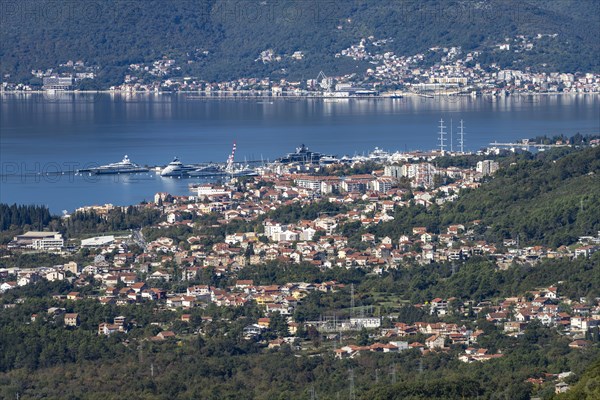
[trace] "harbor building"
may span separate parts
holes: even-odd
[[[64,240],[59,232],[49,232],[31,231],[24,234],[20,235],[14,237],[12,242],[9,243],[9,247],[16,248],[31,248],[37,250],[46,250],[61,249],[64,245]]]
[[[69,76],[69,77],[52,76],[48,77],[43,77],[43,90],[68,90],[72,89],[74,81],[73,77]]]

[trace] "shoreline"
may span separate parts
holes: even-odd
[[[369,99],[382,100],[380,99],[419,98],[453,97],[478,98],[507,98],[519,96],[600,96],[600,92],[585,92],[581,93],[561,92],[518,92],[501,95],[487,93],[479,94],[434,92],[432,93],[392,92],[376,95],[353,95],[353,96],[317,93],[294,94],[285,92],[281,95],[263,94],[258,91],[245,90],[237,91],[161,91],[157,92],[143,91],[101,90],[88,91],[78,90],[69,90],[51,91],[45,90],[11,91],[1,90],[0,96],[23,95],[37,94],[58,96],[62,94],[74,95],[79,94],[87,95],[92,94],[108,94],[126,96],[141,95],[145,96],[158,95],[164,96],[171,95],[183,96],[191,100],[215,100],[235,98],[281,100],[329,99],[334,100]]]

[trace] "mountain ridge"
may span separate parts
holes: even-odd
[[[523,1],[515,8],[514,3],[502,0],[472,1],[427,1],[359,0],[347,2],[321,1],[193,1],[183,0],[169,3],[169,8],[160,0],[141,2],[102,0],[92,3],[60,3],[50,0],[26,0],[4,8],[1,17],[0,72],[11,79],[32,79],[31,70],[53,68],[69,60],[84,60],[87,65],[98,66],[97,79],[102,86],[121,83],[130,64],[159,60],[164,56],[174,58],[180,67],[172,76],[193,76],[209,81],[227,80],[242,77],[263,77],[295,79],[315,79],[320,69],[331,75],[365,71],[369,63],[334,55],[365,37],[392,38],[381,48],[402,55],[416,54],[434,46],[460,46],[466,51],[480,49],[517,35],[558,34],[556,38],[547,40],[531,51],[521,53],[488,51],[481,58],[482,63],[498,63],[508,68],[531,68],[565,72],[594,72],[600,70],[597,57],[600,47],[595,40],[600,24],[593,16],[600,14],[600,3],[589,1],[575,3],[565,0],[546,3]],[[268,63],[257,61],[261,51],[272,49],[283,57],[281,61]],[[295,51],[304,51],[304,57],[297,61],[289,56]]]

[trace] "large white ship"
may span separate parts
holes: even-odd
[[[81,173],[88,173],[100,175],[101,174],[115,174],[136,173],[147,172],[150,170],[148,168],[140,166],[136,164],[131,162],[127,155],[125,155],[122,161],[105,165],[102,166],[84,169],[80,169],[76,172]]]
[[[160,172],[160,176],[169,177],[192,176],[193,171],[197,170],[199,167],[190,165],[185,165],[176,157]]]

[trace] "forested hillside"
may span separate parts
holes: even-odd
[[[600,148],[588,148],[583,150],[575,150],[565,155],[559,150],[536,155],[519,156],[502,160],[502,167],[493,178],[478,188],[461,194],[457,201],[442,207],[435,206],[428,209],[421,207],[409,207],[398,210],[393,221],[370,228],[379,235],[396,237],[401,234],[409,233],[412,226],[426,226],[430,232],[442,233],[449,224],[468,223],[480,219],[478,233],[500,244],[503,239],[518,237],[522,244],[541,244],[555,247],[572,244],[582,235],[595,235],[600,228]]]
[[[537,160],[518,161],[501,169],[493,179],[478,190],[466,194],[448,208],[448,214],[461,215],[456,217],[464,222],[480,219],[499,238],[519,238],[525,242],[545,244],[551,246],[567,245],[576,241],[578,236],[596,233],[600,228],[600,148],[591,148],[554,160],[551,155],[543,155]]]
[[[600,398],[600,359],[593,364],[583,376],[581,380],[569,391],[565,394],[558,396],[559,400],[592,400]]]
[[[369,36],[390,40],[381,48],[401,55],[409,55],[424,51],[433,46],[460,46],[467,51],[493,45],[518,35],[557,34],[555,38],[541,41],[529,52],[483,52],[482,64],[496,62],[505,67],[522,69],[527,66],[548,71],[598,71],[600,67],[596,56],[600,50],[598,41],[600,2],[557,0],[551,2],[490,0],[483,1],[409,0],[297,1],[293,0],[265,1],[176,0],[167,3],[161,0],[135,1],[101,0],[92,3],[81,1],[63,3],[50,0],[24,0],[3,5],[0,28],[0,60],[2,77],[9,74],[12,81],[26,81],[32,78],[31,70],[53,68],[69,60],[83,60],[87,65],[98,66],[97,83],[102,86],[121,83],[129,65],[157,60],[165,56],[175,59],[180,69],[171,73],[180,76],[193,76],[207,80],[220,80],[251,76],[270,76],[274,78],[306,79],[315,78],[321,69],[330,75],[362,71],[370,64],[345,57],[336,58],[335,54]],[[283,59],[267,64],[257,60],[262,50],[271,49]],[[302,51],[305,57],[299,61],[289,57],[296,51]]]

